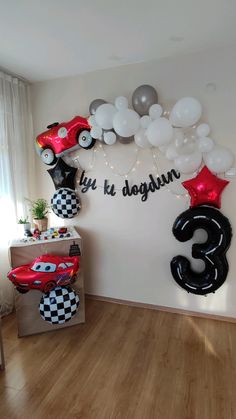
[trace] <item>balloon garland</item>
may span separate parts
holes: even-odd
[[[79,199],[75,192],[75,178],[77,169],[68,165],[60,158],[59,158],[56,165],[48,171],[53,181],[56,191],[53,196],[51,200],[51,204],[53,212],[60,218],[71,218],[77,215],[81,207]]]
[[[204,122],[196,126],[202,115],[202,107],[199,101],[192,97],[185,97],[177,101],[170,112],[169,117],[163,110],[160,104],[158,104],[158,96],[154,87],[147,85],[142,85],[135,90],[132,96],[132,101],[133,109],[129,108],[127,98],[120,96],[116,98],[114,104],[108,103],[101,99],[96,99],[90,103],[89,109],[91,114],[88,120],[91,127],[91,133],[92,137],[103,142],[108,145],[113,145],[117,140],[121,140],[124,144],[134,140],[137,146],[143,148],[157,147],[165,156],[168,160],[173,161],[175,167],[183,174],[189,174],[198,170],[203,163],[214,173],[223,173],[228,171],[232,166],[234,162],[234,155],[228,148],[217,145],[213,139],[209,137],[210,131],[210,126]]]
[[[87,119],[80,117],[76,117],[70,122],[61,124],[56,123],[49,126],[50,130],[38,136],[37,150],[43,161],[48,164],[54,164],[54,157],[59,158],[56,165],[48,171],[56,187],[56,191],[52,199],[52,208],[55,214],[63,218],[70,218],[76,215],[80,208],[79,200],[75,193],[74,179],[76,174],[76,169],[67,165],[60,157],[80,146],[86,150],[94,147],[96,140],[100,141],[100,146],[103,150],[106,164],[114,171],[114,167],[108,162],[106,153],[102,144],[113,145],[118,141],[124,144],[134,141],[138,148],[158,149],[168,160],[172,161],[174,166],[180,173],[189,174],[200,171],[201,166],[205,165],[196,177],[182,183],[191,196],[191,204],[189,209],[181,214],[176,220],[173,227],[173,233],[178,241],[186,241],[190,239],[196,229],[201,228],[207,230],[208,236],[206,243],[193,245],[192,252],[193,257],[201,259],[205,262],[205,268],[203,272],[197,273],[192,270],[188,259],[182,256],[175,256],[171,262],[171,272],[176,282],[189,292],[196,294],[205,294],[216,291],[225,281],[228,270],[226,252],[230,244],[232,234],[229,220],[219,212],[220,204],[220,196],[228,181],[219,178],[214,174],[225,173],[235,174],[233,152],[226,147],[219,145],[210,137],[210,126],[206,123],[199,123],[202,116],[202,106],[196,98],[190,97],[184,97],[177,101],[169,113],[163,110],[162,106],[158,103],[158,95],[154,87],[147,85],[142,85],[135,90],[132,96],[132,103],[133,109],[129,108],[128,99],[123,96],[118,96],[113,104],[99,98],[92,101],[89,106],[90,115]],[[146,183],[141,183],[140,188],[135,184],[130,191],[127,179],[122,191],[124,196],[141,193],[143,202],[147,199],[148,191],[152,191],[152,178],[148,187]],[[106,179],[103,189],[105,195],[115,196],[115,184],[110,185]],[[135,171],[135,167],[138,161],[138,151],[135,160],[127,173],[115,173],[126,178],[129,173]],[[91,189],[96,189],[96,180],[90,179],[85,180],[90,182]],[[83,178],[80,183],[88,189],[88,185]],[[93,162],[97,149],[93,148]]]
[[[103,142],[108,145],[112,145],[117,141],[126,144],[134,140],[138,148],[158,148],[165,156],[169,160],[173,162],[174,166],[180,173],[189,174],[199,170],[203,162],[213,173],[225,173],[232,168],[234,161],[234,154],[225,147],[215,144],[214,140],[209,137],[210,131],[209,124],[201,123],[197,126],[202,115],[202,106],[196,98],[186,97],[179,99],[168,114],[158,102],[158,95],[156,89],[149,85],[141,85],[134,90],[132,97],[132,103],[133,109],[129,107],[127,98],[123,96],[118,96],[113,103],[108,103],[103,99],[94,99],[89,106],[90,115],[87,119],[82,117],[76,117],[67,123],[54,123],[48,126],[49,130],[36,137],[36,150],[46,164],[54,164],[58,158],[78,147],[86,149],[93,148],[96,140]]]
[[[48,126],[49,130],[36,137],[36,150],[46,164],[54,164],[58,158],[63,156],[74,149],[80,147],[87,149],[93,148],[97,139],[108,145],[113,145],[117,141],[127,144],[134,140],[138,148],[145,148],[157,147],[167,159],[173,162],[174,166],[180,173],[189,174],[199,170],[203,162],[213,173],[225,173],[232,168],[234,161],[234,155],[230,149],[216,144],[214,140],[209,137],[211,127],[206,123],[201,123],[197,126],[202,115],[202,106],[196,98],[190,97],[184,97],[177,101],[169,113],[163,110],[158,101],[158,95],[156,89],[149,85],[141,85],[133,92],[132,99],[133,109],[129,107],[127,98],[123,96],[118,96],[113,103],[108,103],[103,99],[94,99],[89,106],[90,115],[87,119],[82,117],[77,117],[66,123],[54,123]]]

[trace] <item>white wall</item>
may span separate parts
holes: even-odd
[[[236,317],[236,273],[235,240],[234,236],[228,255],[230,270],[226,282],[217,292],[206,297],[189,294],[177,286],[170,273],[170,261],[173,256],[183,253],[190,254],[191,248],[190,244],[184,245],[176,241],[171,231],[174,219],[189,206],[185,198],[179,199],[165,189],[150,195],[149,199],[144,203],[140,201],[140,197],[125,198],[118,194],[113,198],[104,196],[101,188],[86,194],[80,194],[83,208],[78,217],[70,222],[79,226],[84,242],[85,271],[87,292],[94,294],[195,311]],[[236,154],[236,48],[222,50],[215,50],[163,60],[120,67],[79,76],[37,83],[32,86],[33,113],[35,134],[43,131],[49,122],[70,120],[74,115],[87,115],[90,101],[98,97],[113,101],[117,95],[125,95],[130,98],[133,90],[140,84],[148,83],[156,87],[159,94],[160,103],[168,107],[179,98],[187,95],[197,97],[204,106],[204,121],[209,122],[212,128],[212,137],[221,144],[228,145]],[[135,144],[107,147],[107,153],[112,164],[122,171],[129,167],[135,156]],[[36,168],[37,182],[36,195],[50,199],[55,189],[44,165],[38,159]],[[96,177],[100,186],[106,176],[120,188],[125,179],[114,175],[105,164],[102,150],[99,149],[91,176]],[[222,195],[222,212],[230,219],[234,232],[236,229],[236,221],[234,204],[236,180],[233,180]],[[135,183],[148,178],[148,174],[152,171],[152,160],[148,151],[142,151],[139,159],[141,163],[137,171],[129,177]],[[83,164],[87,167],[92,151],[80,153]],[[167,162],[161,161],[162,172],[167,171]],[[216,89],[212,89],[209,83],[215,83]],[[172,185],[173,190],[178,190],[177,185]],[[53,218],[54,226],[57,221]]]

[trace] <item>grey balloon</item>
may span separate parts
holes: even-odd
[[[108,103],[105,100],[101,99],[96,99],[94,100],[90,103],[89,108],[90,115],[94,115],[98,107],[103,104]]]
[[[149,85],[141,85],[135,90],[132,96],[132,104],[134,109],[140,116],[147,115],[150,107],[152,105],[158,103],[158,96],[157,92],[154,87],[153,87]]]
[[[117,139],[120,143],[124,144],[128,144],[134,141],[134,136],[127,137],[123,137],[119,135],[116,132],[117,138]]]

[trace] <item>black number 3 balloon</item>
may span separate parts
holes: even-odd
[[[229,220],[218,210],[211,206],[220,207],[220,195],[224,188],[229,183],[213,175],[205,166],[196,178],[183,182],[183,186],[188,190],[191,196],[191,201],[192,207],[177,217],[173,226],[173,233],[177,240],[184,242],[190,240],[197,229],[204,229],[207,233],[208,237],[205,243],[195,243],[192,247],[192,254],[193,258],[204,260],[205,268],[203,272],[195,272],[191,267],[190,261],[186,257],[178,255],[171,260],[171,272],[176,282],[187,291],[196,294],[204,295],[211,292],[215,292],[224,282],[227,276],[228,270],[228,263],[226,257],[226,253],[230,245],[232,234],[231,226]]]
[[[216,291],[222,285],[226,278],[228,271],[228,263],[226,257],[226,252],[230,244],[232,235],[229,220],[216,209],[206,206],[198,206],[182,213],[176,220],[173,227],[173,233],[177,240],[184,242],[192,238],[196,229],[204,229],[208,235],[206,242],[193,244],[192,249],[192,255],[194,258],[201,259],[205,262],[205,267],[204,271],[199,273],[192,270],[189,260],[183,256],[177,256],[172,259],[171,264],[172,275],[178,284],[188,291],[197,294],[204,294]]]

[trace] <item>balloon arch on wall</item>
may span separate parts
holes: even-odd
[[[199,101],[192,97],[185,97],[177,101],[170,112],[164,112],[160,104],[158,104],[158,96],[154,87],[147,85],[142,85],[135,90],[132,96],[132,101],[133,109],[129,108],[127,98],[122,96],[116,98],[114,104],[108,103],[101,99],[96,99],[91,102],[89,109],[91,115],[88,120],[92,128],[91,133],[92,137],[103,142],[108,145],[113,145],[118,139],[125,143],[134,140],[137,146],[143,148],[148,148],[155,147],[165,154],[166,158],[174,163],[175,168],[185,174],[193,173],[200,168],[202,162],[214,173],[225,173],[231,168],[234,162],[234,154],[227,148],[216,144],[214,140],[209,137],[210,131],[210,127],[207,123],[202,123],[196,126],[202,115],[202,107]]]
[[[134,141],[138,148],[156,150],[164,154],[166,158],[173,163],[174,169],[154,179],[152,175],[149,175],[149,182],[143,182],[139,185],[130,186],[127,179],[122,190],[123,196],[129,196],[141,194],[141,200],[146,201],[149,192],[153,192],[180,177],[180,174],[192,174],[197,171],[197,176],[182,183],[187,190],[191,198],[190,208],[178,216],[173,226],[173,233],[177,240],[184,242],[192,238],[194,231],[200,228],[205,230],[208,236],[205,243],[194,244],[192,248],[192,257],[203,260],[205,264],[204,272],[198,273],[192,270],[188,259],[180,255],[173,258],[171,262],[171,272],[176,282],[183,288],[189,292],[201,295],[216,291],[225,281],[228,271],[226,252],[230,244],[232,234],[229,220],[220,213],[220,197],[223,190],[229,182],[216,176],[216,174],[234,174],[233,164],[235,159],[232,151],[225,147],[217,144],[210,136],[210,126],[206,123],[199,123],[202,116],[202,107],[199,101],[192,97],[185,97],[177,101],[170,112],[164,111],[162,107],[158,102],[158,94],[154,87],[149,85],[142,85],[135,90],[132,96],[132,103],[133,109],[129,107],[128,99],[122,95],[116,98],[114,104],[108,103],[102,99],[96,99],[91,102],[89,108],[90,115],[88,118],[76,117],[67,123],[54,123],[48,126],[49,130],[39,135],[36,140],[36,148],[44,163],[52,165],[56,164],[52,169],[48,170],[56,189],[52,199],[52,209],[56,215],[62,218],[72,218],[80,211],[80,203],[75,191],[75,183],[76,169],[66,164],[61,157],[79,147],[90,149],[95,145],[96,141],[100,142],[100,147],[113,145],[117,141],[127,144]],[[97,189],[96,179],[87,178],[84,171],[80,179],[81,192]],[[110,185],[106,178],[103,187],[105,195],[116,196],[115,184]]]

